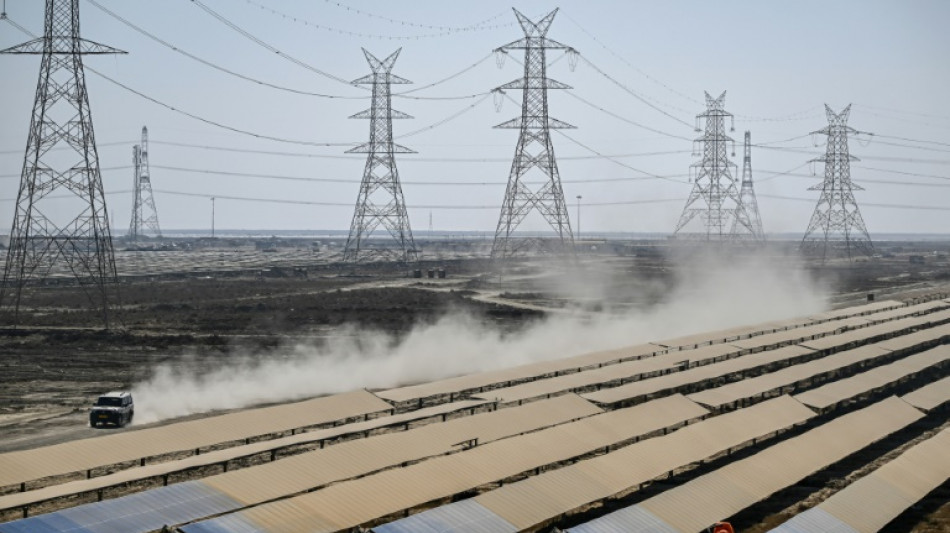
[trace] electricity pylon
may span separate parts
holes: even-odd
[[[811,255],[820,255],[823,262],[830,253],[836,255],[846,255],[851,261],[857,253],[869,256],[873,254],[873,245],[853,194],[853,190],[864,190],[859,186],[852,183],[850,173],[850,162],[860,160],[849,154],[848,134],[861,133],[847,125],[850,112],[850,104],[836,115],[826,103],[825,108],[829,125],[813,133],[827,135],[826,155],[811,161],[825,163],[825,172],[823,182],[808,189],[821,191],[821,195],[801,244],[802,251]]]
[[[733,222],[732,234],[742,237],[747,237],[760,242],[765,240],[765,236],[753,184],[751,161],[751,131],[746,131],[744,135],[744,154],[741,186],[739,196],[742,209],[737,211],[736,217]],[[752,233],[743,233],[748,228]]]
[[[147,128],[143,126],[141,144],[133,146],[134,185],[133,190],[134,195],[129,233],[129,237],[133,242],[150,230],[158,239],[162,236],[151,186],[148,151],[148,133]],[[145,215],[146,208],[149,214]]]
[[[574,254],[574,241],[549,129],[566,129],[574,126],[548,116],[548,89],[569,89],[567,85],[546,77],[546,50],[561,49],[575,54],[574,49],[545,37],[558,10],[556,9],[536,23],[514,10],[525,37],[496,49],[500,53],[521,49],[525,50],[524,71],[523,77],[501,86],[495,90],[522,89],[523,93],[521,116],[498,125],[495,128],[519,129],[520,133],[496,230],[491,255],[492,259],[505,259],[530,247],[535,247],[559,253]],[[515,239],[512,234],[533,209],[537,209],[557,234],[552,243],[546,243],[544,239]],[[535,192],[523,180],[531,170],[538,170],[544,184]]]
[[[0,306],[6,298],[14,310],[14,325],[18,320],[23,288],[29,281],[46,279],[61,262],[75,278],[93,306],[99,309],[105,327],[109,328],[111,307],[118,303],[118,288],[113,246],[100,172],[82,60],[82,55],[126,53],[120,50],[80,38],[79,0],[46,0],[43,37],[0,51],[6,54],[36,54],[42,57],[31,122],[0,295]],[[63,200],[54,192],[69,196],[71,200]]]
[[[737,228],[733,223],[738,220],[738,225],[747,232],[753,233],[740,198],[733,172],[737,165],[728,159],[727,146],[735,141],[725,133],[725,117],[732,119],[733,115],[724,110],[725,91],[716,99],[705,93],[707,111],[697,116],[697,131],[701,131],[698,126],[700,120],[705,119],[705,134],[693,141],[702,145],[702,160],[690,166],[697,169],[692,190],[673,234],[697,239],[723,241],[735,238]],[[698,217],[699,223],[693,222]]]
[[[391,84],[407,84],[412,82],[390,73],[401,48],[382,61],[363,49],[364,54],[373,72],[369,75],[357,79],[352,83],[372,85],[372,107],[349,118],[370,119],[370,141],[347,151],[347,153],[367,153],[368,155],[349,235],[344,250],[344,261],[360,261],[372,258],[394,258],[405,262],[416,261],[419,253],[414,241],[400,183],[395,160],[395,153],[416,153],[410,149],[393,142],[392,120],[413,118],[408,114],[391,109]],[[378,246],[369,246],[368,239],[381,224],[396,242],[397,248]]]

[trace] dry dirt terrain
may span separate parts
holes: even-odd
[[[225,269],[218,263],[195,270],[188,251],[163,252],[163,271],[155,276],[125,276],[121,284],[121,305],[109,330],[103,331],[98,314],[89,311],[86,297],[71,283],[31,286],[25,293],[15,329],[9,308],[0,312],[0,373],[0,453],[125,429],[91,429],[87,423],[88,407],[97,395],[108,390],[125,389],[149,376],[155,365],[187,360],[201,368],[212,369],[227,365],[236,350],[262,358],[270,357],[292,338],[317,344],[333,336],[374,329],[398,337],[451,311],[463,311],[504,332],[513,332],[559,312],[606,313],[629,308],[645,310],[661,301],[678,279],[679,264],[661,244],[630,243],[583,254],[579,263],[551,269],[547,261],[512,263],[501,278],[484,259],[447,258],[418,265],[423,278],[415,278],[411,269],[396,265],[345,266],[291,254],[279,264]],[[950,287],[948,243],[887,243],[879,247],[880,256],[854,263],[843,261],[809,264],[805,270],[828,286],[834,306],[863,303],[871,292],[878,299],[907,299]],[[745,530],[760,532],[825,499],[847,479],[856,478],[936,428],[919,427],[874,445],[869,452],[812,478],[738,517]],[[946,484],[903,516],[895,531],[950,531],[950,488]],[[149,263],[144,251],[134,255],[138,265]],[[438,268],[446,272],[445,278],[438,278]]]

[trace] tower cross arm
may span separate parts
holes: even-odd
[[[493,50],[495,52],[506,52],[510,50],[533,48],[558,49],[567,50],[573,53],[579,53],[574,48],[549,38],[543,37],[526,37],[511,42]]]
[[[107,54],[127,54],[127,52],[113,47],[85,39],[66,36],[58,37],[54,36],[51,40],[50,49],[46,48],[46,38],[35,39],[15,46],[0,50],[0,54],[41,54],[45,53],[60,54],[100,55]]]
[[[528,78],[530,79],[519,78],[496,88],[496,90],[519,89],[572,89],[571,86],[550,78],[544,78],[540,80],[536,78]]]
[[[352,115],[347,118],[354,119],[373,119],[373,109],[368,109]],[[410,119],[414,118],[414,117],[406,113],[393,109],[390,110],[392,120],[393,119]]]
[[[810,132],[813,135],[818,134],[831,136],[839,133],[856,134],[868,133],[859,131],[849,126],[843,125],[828,125],[821,129]]]
[[[412,154],[418,153],[417,152],[407,147],[394,143],[378,143],[370,142],[368,143],[364,143],[348,150],[344,153],[375,153],[379,151],[377,147],[384,146],[388,149],[391,145],[391,153]]]
[[[354,85],[381,84],[387,83],[390,84],[412,84],[413,82],[407,79],[388,73],[382,74],[370,74],[349,82]]]
[[[845,158],[849,161],[861,161],[858,157],[848,154],[846,155],[838,153],[829,155],[828,154],[818,157],[812,159],[808,161],[809,163],[816,162],[821,162],[825,163],[839,161],[844,160]]]

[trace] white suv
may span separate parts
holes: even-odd
[[[101,424],[113,424],[120,427],[125,425],[131,422],[134,415],[134,403],[130,392],[124,392],[116,391],[107,393],[99,397],[92,409],[90,413],[90,426],[95,427]]]

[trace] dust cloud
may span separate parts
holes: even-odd
[[[592,312],[585,308],[553,314],[514,333],[502,333],[479,319],[460,312],[450,312],[433,323],[422,325],[401,336],[350,328],[320,346],[302,344],[283,347],[265,356],[234,353],[228,366],[209,370],[193,362],[158,366],[148,380],[132,386],[137,405],[137,425],[203,412],[298,399],[359,389],[387,388],[418,382],[653,341],[683,335],[805,315],[822,311],[828,306],[827,289],[790,257],[769,257],[759,253],[740,258],[693,252],[673,259],[675,273],[669,286],[657,281],[649,290],[664,296],[647,308]],[[564,290],[601,297],[610,285],[609,274],[589,276],[570,276],[576,286]]]

